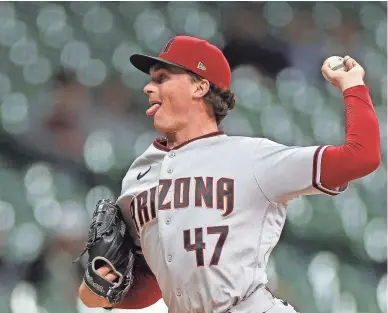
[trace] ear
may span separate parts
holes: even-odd
[[[193,97],[194,99],[198,99],[204,97],[208,92],[210,88],[210,82],[204,79],[200,81],[194,83],[195,88],[194,90]]]

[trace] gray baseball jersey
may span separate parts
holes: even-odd
[[[118,203],[150,268],[155,275],[169,312],[177,313],[194,312],[234,312],[295,312],[275,309],[279,305],[264,288],[267,282],[266,267],[271,251],[278,242],[286,217],[286,205],[288,201],[301,195],[322,193],[337,194],[345,189],[327,190],[320,184],[320,160],[325,147],[288,147],[263,138],[255,138],[228,136],[220,131],[190,141],[171,150],[156,141],[132,164],[123,181],[121,194]]]

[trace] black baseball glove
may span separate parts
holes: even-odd
[[[133,282],[133,268],[135,259],[134,252],[134,242],[128,231],[119,207],[108,200],[103,199],[98,202],[95,209],[89,231],[87,244],[85,249],[81,256],[87,251],[89,255],[88,261],[84,277],[84,282],[92,292],[99,296],[106,298],[109,303],[113,306],[122,300],[130,288]],[[105,279],[98,274],[96,270],[107,264],[118,277],[115,281],[111,282]]]

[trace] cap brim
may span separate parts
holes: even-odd
[[[130,61],[134,67],[143,72],[143,73],[150,74],[150,69],[155,65],[160,63],[174,66],[187,70],[186,68],[179,65],[175,63],[156,57],[140,54],[135,54],[130,57]]]

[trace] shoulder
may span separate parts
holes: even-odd
[[[260,145],[259,143],[258,149],[273,149],[277,150],[278,149],[286,149],[291,147],[286,145],[285,145],[269,139],[267,138],[261,138]]]
[[[227,141],[232,148],[237,152],[251,155],[255,160],[257,157],[261,158],[270,156],[285,151],[290,151],[300,147],[292,146],[288,146],[283,144],[264,137],[254,137],[232,136],[228,136]]]
[[[279,146],[284,146],[275,142],[272,141],[266,138],[260,137],[254,137],[234,136],[227,136],[225,142],[229,145],[241,151],[252,151],[252,152],[257,150],[260,145],[260,147]]]
[[[235,135],[228,135],[224,137],[225,139],[224,143],[232,144],[240,146],[255,146],[261,142],[264,138],[256,137],[237,136]]]
[[[228,136],[230,135],[224,137],[220,144],[230,152],[234,151],[239,154],[250,155],[262,154],[266,154],[285,149],[291,148],[287,146],[264,137],[256,137],[234,136]]]
[[[151,143],[147,149],[139,156],[133,161],[122,181],[122,190],[125,190],[127,185],[130,185],[132,182],[137,180],[137,176],[139,172],[147,171],[148,167],[156,163],[161,163],[166,152],[156,148],[154,144],[155,143]]]

